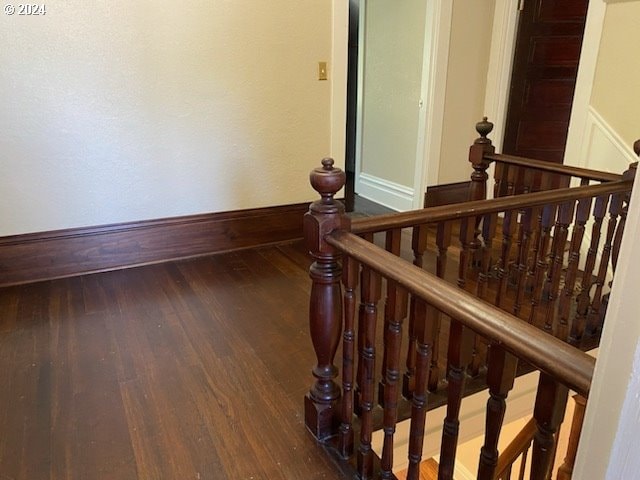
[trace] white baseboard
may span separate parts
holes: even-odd
[[[365,173],[361,173],[356,177],[355,192],[360,196],[397,211],[404,211],[411,210],[413,206],[414,189],[406,186]]]

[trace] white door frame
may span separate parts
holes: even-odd
[[[487,75],[487,85],[485,95],[485,114],[494,125],[494,129],[490,136],[494,145],[498,151],[502,150],[505,128],[508,103],[517,32],[517,26],[520,12],[517,3],[512,0],[496,0],[494,11],[494,16],[489,64]]]
[[[411,206],[415,209],[422,208],[427,184],[437,184],[444,117],[444,106],[452,14],[452,2],[445,0],[427,0],[426,10],[421,91],[414,177],[414,184],[405,190],[412,198]],[[360,4],[359,19],[358,83],[357,88],[355,177],[356,191],[359,185],[362,160],[362,134],[364,75],[364,42],[366,14],[366,0]]]
[[[424,202],[424,196],[427,186],[438,184],[445,102],[446,85],[448,65],[453,2],[444,0],[427,1],[421,92],[422,99],[421,104],[414,179],[414,194],[413,209],[422,209]]]

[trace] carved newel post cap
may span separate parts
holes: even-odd
[[[476,124],[476,130],[480,136],[476,141],[476,143],[485,143],[491,141],[486,137],[490,134],[494,127],[493,123],[488,121],[488,119],[485,115],[482,120]]]
[[[346,176],[345,172],[338,168],[334,168],[334,160],[331,158],[324,158],[322,161],[322,167],[315,168],[310,174],[310,182],[313,188],[321,195],[323,203],[330,203],[332,200],[334,195],[345,185],[346,180]]]
[[[633,145],[633,149],[636,155],[639,156],[640,156],[640,139],[639,139],[635,141]]]

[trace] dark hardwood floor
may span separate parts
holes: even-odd
[[[80,480],[177,479],[296,479],[346,478],[304,429],[301,401],[311,382],[309,371],[315,360],[307,332],[309,283],[307,274],[308,260],[303,246],[299,242],[196,259],[0,289],[0,480],[76,479]]]

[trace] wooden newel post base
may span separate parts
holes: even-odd
[[[337,404],[341,394],[340,388],[334,380],[337,376],[339,370],[333,364],[341,335],[342,311],[342,300],[340,283],[342,270],[339,263],[340,253],[324,241],[325,236],[337,229],[348,229],[349,223],[344,206],[333,197],[345,184],[345,173],[341,170],[333,167],[333,159],[325,158],[322,162],[322,167],[314,169],[310,175],[311,186],[321,195],[321,199],[311,204],[308,212],[304,217],[304,233],[306,244],[314,261],[310,269],[310,275],[312,282],[309,317],[310,333],[318,364],[312,370],[315,380],[305,399],[305,425],[318,440],[322,440],[336,433],[339,421]]]

